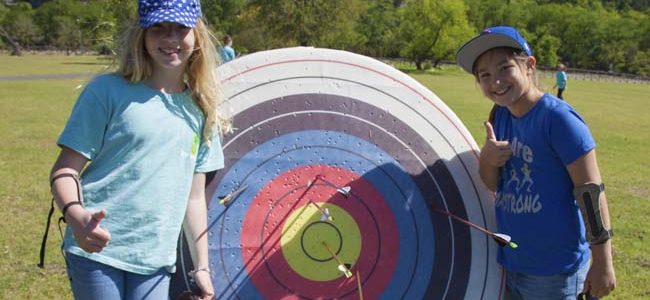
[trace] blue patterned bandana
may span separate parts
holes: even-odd
[[[138,10],[141,28],[147,28],[157,23],[166,22],[171,22],[180,24],[191,28],[195,27],[197,20],[201,15],[201,8],[199,0],[138,0]]]

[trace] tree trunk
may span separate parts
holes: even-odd
[[[20,46],[17,42],[12,39],[10,35],[6,32],[4,28],[0,26],[0,34],[4,39],[8,41],[12,48],[11,55],[14,56],[22,56],[22,51]]]
[[[423,61],[418,59],[416,61],[415,59],[416,70],[420,70],[424,69],[422,67],[422,63]]]

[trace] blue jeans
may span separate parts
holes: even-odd
[[[507,272],[506,278],[507,294],[507,299],[516,300],[546,300],[550,299],[557,300],[576,300],[578,294],[582,291],[584,282],[589,268],[590,263],[586,263],[573,273],[545,276],[538,276],[511,272]]]
[[[68,253],[66,253],[67,270],[75,300],[76,299],[169,299],[169,289],[170,275],[164,268],[153,274],[149,275],[141,275],[125,271],[79,256]]]

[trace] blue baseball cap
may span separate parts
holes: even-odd
[[[532,56],[532,50],[529,45],[520,33],[515,28],[507,26],[498,26],[485,29],[478,35],[467,42],[457,51],[456,58],[457,64],[461,66],[464,70],[470,73],[473,73],[473,67],[476,60],[483,53],[493,48],[500,47],[509,47],[522,50],[529,56]]]
[[[199,0],[138,0],[138,11],[141,28],[147,28],[157,23],[166,22],[171,22],[180,24],[191,28],[195,27],[197,20],[201,15],[201,8]]]

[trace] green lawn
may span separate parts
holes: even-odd
[[[0,218],[3,222],[0,231],[0,299],[71,299],[62,256],[59,250],[60,238],[55,224],[51,228],[45,270],[36,267],[39,248],[49,203],[48,173],[58,151],[55,141],[80,90],[78,86],[87,81],[87,76],[76,79],[0,81],[0,141],[0,197]],[[650,223],[650,164],[646,157],[650,148],[650,85],[581,81],[570,81],[565,98],[578,109],[589,124],[598,144],[598,155],[601,171],[608,188],[607,193],[615,231],[614,254],[618,285],[610,299],[633,299],[650,298],[650,255],[647,250],[650,245],[650,229],[644,227]],[[432,90],[454,110],[479,143],[483,144],[484,132],[482,124],[491,106],[490,102],[481,96],[479,89],[470,76],[450,67],[441,70],[409,73],[416,79]],[[30,55],[18,58],[0,54],[0,77],[27,75],[93,73],[103,70],[110,61],[92,56]],[[547,77],[543,79],[545,87],[553,86]]]
[[[95,73],[103,70],[110,66],[113,62],[111,58],[85,55],[60,55],[55,54],[49,55],[43,55],[27,54],[19,57],[0,54],[0,60],[3,66],[0,70],[0,77],[11,76],[41,75],[46,74]]]

